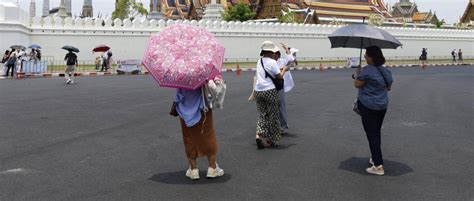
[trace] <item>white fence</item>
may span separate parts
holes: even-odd
[[[61,60],[66,52],[60,49],[63,45],[70,45],[78,47],[81,51],[78,55],[80,60],[93,60],[97,55],[92,54],[92,50],[96,45],[105,44],[111,46],[116,60],[131,59],[142,59],[147,41],[150,36],[173,24],[180,23],[204,27],[215,34],[216,38],[223,44],[226,49],[225,57],[229,60],[235,60],[258,57],[260,44],[266,40],[271,40],[277,43],[284,42],[290,46],[300,49],[298,56],[304,58],[351,57],[358,56],[358,50],[352,49],[331,49],[327,36],[340,26],[327,25],[245,22],[201,21],[181,21],[131,20],[91,19],[54,18],[48,17],[44,18],[36,17],[31,20],[31,24],[25,26],[22,22],[14,23],[10,22],[6,23],[0,21],[0,48],[5,49],[14,44],[20,44],[26,46],[34,43],[42,46],[43,55],[53,56],[55,60]],[[415,57],[421,55],[421,48],[428,48],[429,56],[449,56],[452,49],[462,49],[465,56],[474,55],[474,30],[433,29],[390,27],[379,27],[395,35],[405,46],[396,50],[384,50],[385,56],[396,57]]]

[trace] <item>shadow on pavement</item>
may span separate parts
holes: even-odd
[[[207,179],[206,176],[207,172],[205,171],[200,171],[200,179],[198,180],[191,180],[185,176],[185,171],[177,171],[179,172],[174,172],[162,173],[156,174],[149,178],[149,180],[162,183],[169,184],[205,184],[220,183],[224,183],[230,180],[232,175],[228,174],[224,174],[223,176],[217,178],[211,179]]]
[[[364,175],[370,175],[364,170],[371,165],[368,162],[368,158],[357,157],[353,157],[341,162],[340,161],[339,169],[341,169],[352,172]],[[387,176],[400,176],[414,171],[413,169],[406,164],[398,162],[388,160],[384,160],[384,164],[385,174]]]
[[[292,146],[297,145],[295,144],[279,144],[275,147],[268,147],[267,149],[267,147],[262,150],[285,150],[291,147]],[[256,144],[255,142],[253,146],[255,146],[256,148]],[[259,150],[257,148],[255,149]]]
[[[291,133],[284,133],[286,134],[282,134],[282,138],[299,138],[299,136],[295,134]]]

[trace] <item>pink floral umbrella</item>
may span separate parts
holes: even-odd
[[[208,80],[221,75],[221,70],[224,57],[224,47],[218,43],[214,36],[204,28],[179,24],[170,26],[157,34],[150,37],[143,60],[142,62],[160,86],[165,87],[179,88],[193,90],[201,86]]]

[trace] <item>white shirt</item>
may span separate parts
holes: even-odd
[[[270,77],[265,78],[265,72],[263,68],[262,67],[260,59],[257,62],[256,74],[256,78],[255,91],[265,91],[273,89],[275,89],[275,86],[272,81]],[[275,75],[280,73],[280,70],[276,61],[270,58],[262,58],[265,69],[270,75],[271,76],[275,77]]]
[[[286,71],[284,75],[284,88],[285,92],[289,92],[294,86],[294,81],[293,79],[290,71]],[[277,62],[279,66],[279,68],[284,68],[282,67],[287,66],[290,62],[294,61],[294,57],[291,55],[286,55],[284,54]]]

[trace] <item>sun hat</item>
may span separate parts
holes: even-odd
[[[276,52],[280,51],[279,47],[275,45],[272,41],[264,41],[261,46],[261,51],[265,51]]]

